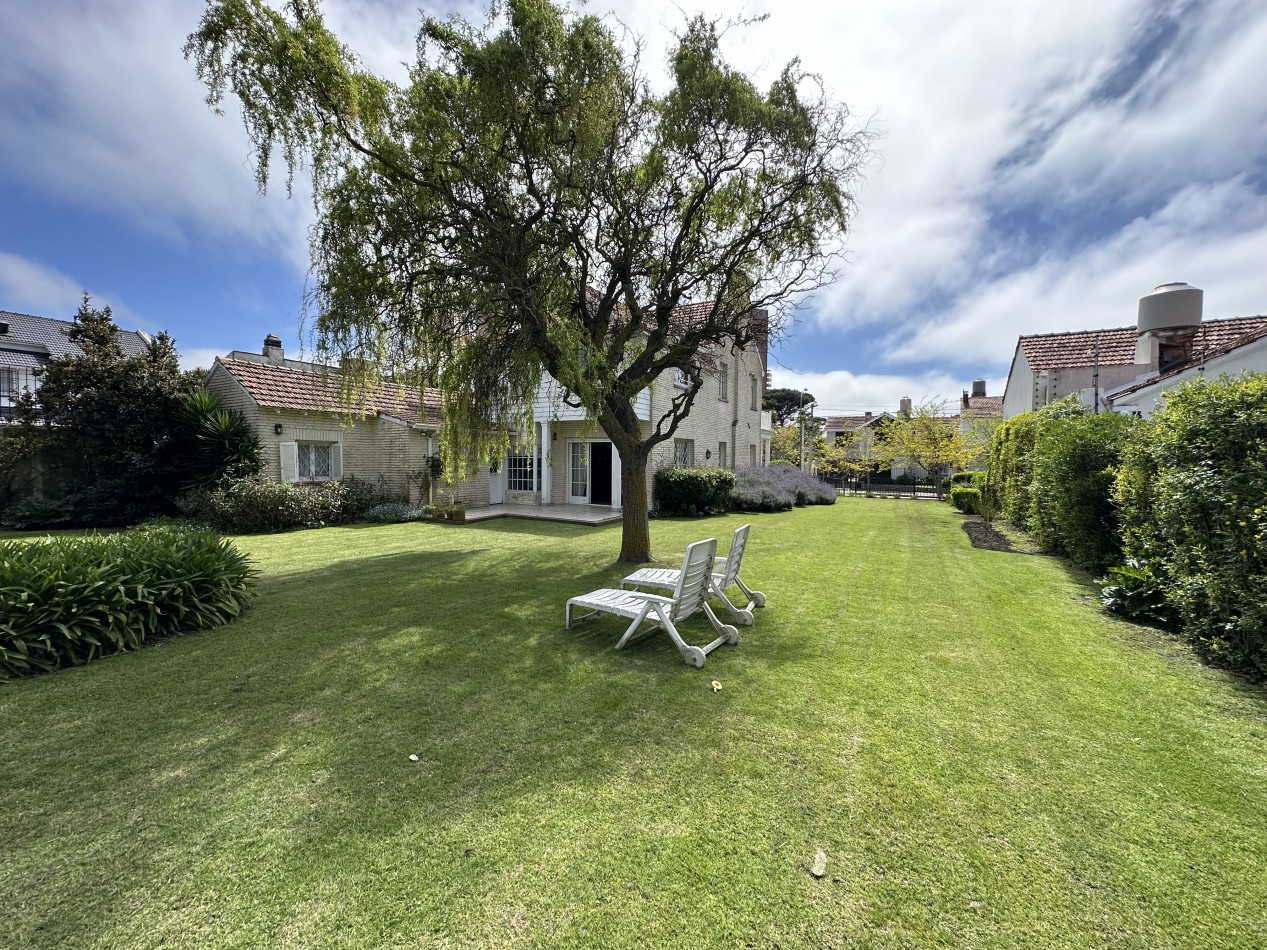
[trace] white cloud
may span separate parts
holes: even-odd
[[[70,320],[79,309],[85,288],[82,283],[56,269],[16,254],[0,251],[0,309]],[[109,292],[89,289],[95,307],[110,306],[116,323],[126,329],[156,330],[155,326],[120,302],[116,295]]]
[[[216,357],[225,355],[229,350],[211,347],[193,347],[186,349],[179,349],[179,362],[182,370],[204,369],[210,369]]]
[[[963,297],[937,319],[896,331],[889,340],[891,362],[936,360],[995,365],[1011,358],[1018,334],[1132,325],[1137,320],[1137,300],[1159,283],[1181,279],[1205,290],[1205,315],[1212,318],[1257,314],[1267,310],[1267,292],[1263,279],[1263,261],[1267,259],[1267,196],[1257,194],[1240,177],[1226,182],[1185,188],[1157,213],[1137,220],[1110,237],[1067,256],[1051,255],[1031,266],[994,281]]]
[[[955,412],[962,391],[970,388],[971,380],[938,371],[918,374],[894,375],[849,372],[844,370],[800,373],[777,367],[772,370],[772,385],[776,388],[806,389],[817,399],[817,415],[848,414],[865,411],[896,411],[901,397],[910,397],[915,405],[945,402],[947,411]],[[987,393],[1002,395],[1005,379],[987,379]]]
[[[141,4],[112,0],[46,4],[5,4],[0,7],[0,35],[5,35],[5,55],[0,60],[0,139],[15,146],[0,151],[0,172],[65,201],[121,214],[142,228],[179,242],[200,234],[276,250],[298,268],[307,267],[306,225],[313,213],[300,188],[289,202],[282,186],[263,198],[256,191],[246,135],[229,102],[226,116],[215,116],[203,102],[205,92],[181,52],[186,35],[197,25],[201,3],[155,0]]]

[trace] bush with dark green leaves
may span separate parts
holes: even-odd
[[[1108,569],[1105,576],[1096,580],[1101,592],[1101,603],[1109,610],[1133,621],[1172,629],[1176,621],[1175,610],[1167,599],[1162,581],[1147,563],[1129,557],[1125,564]]]
[[[1128,442],[1114,488],[1121,514],[1125,553],[1153,567],[1186,635],[1210,659],[1267,677],[1267,374],[1247,374],[1241,377],[1192,382],[1167,392],[1165,405]]]
[[[725,512],[735,485],[735,474],[728,469],[717,467],[670,467],[656,471],[654,478],[655,505],[660,515],[703,515]]]
[[[1017,526],[1031,530],[1032,502],[1031,488],[1034,456],[1041,431],[1046,424],[1059,419],[1083,415],[1088,411],[1072,396],[1067,396],[1035,411],[1018,414],[999,425],[993,435],[987,466],[988,489],[992,504],[1003,517]]]
[[[275,483],[259,479],[226,480],[213,488],[190,492],[177,501],[182,513],[191,520],[230,534],[270,533],[348,523],[384,500],[369,482],[350,477],[344,480],[306,484],[300,483]]]
[[[967,514],[976,514],[981,495],[980,489],[964,485],[956,485],[951,488],[950,495],[950,501],[957,510]]]
[[[235,545],[210,530],[159,524],[123,534],[0,541],[0,680],[85,663],[101,656],[137,649],[146,639],[214,627],[234,620],[245,606],[255,571]]]
[[[1031,464],[1031,511],[1027,527],[1045,550],[1066,554],[1072,561],[1093,571],[1121,562],[1121,538],[1112,486],[1128,435],[1142,423],[1131,416],[1116,413],[1082,414],[1047,420],[1040,429]]]

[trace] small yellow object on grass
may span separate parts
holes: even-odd
[[[716,680],[712,680],[711,683],[712,691],[717,692],[722,689],[722,684]]]

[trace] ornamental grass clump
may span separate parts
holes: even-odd
[[[134,650],[148,639],[219,626],[236,618],[245,606],[256,571],[234,544],[209,530],[181,526],[161,525],[141,528],[125,534],[0,541],[0,680],[86,663],[101,656]]]

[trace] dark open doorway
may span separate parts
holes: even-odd
[[[591,459],[590,472],[590,504],[612,506],[612,481],[613,447],[610,442],[594,442],[589,445]]]

